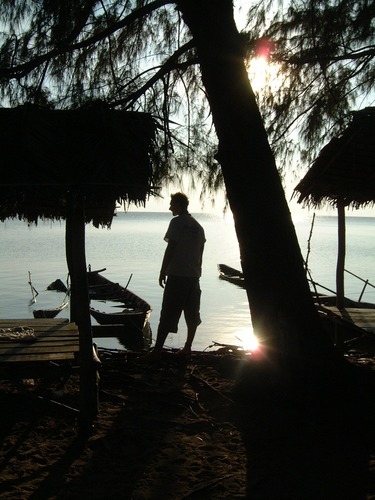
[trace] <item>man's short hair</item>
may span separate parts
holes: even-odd
[[[183,193],[180,192],[173,194],[171,196],[171,201],[180,206],[184,209],[188,209],[187,208],[189,204],[189,200],[187,196]]]

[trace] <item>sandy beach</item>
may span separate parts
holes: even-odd
[[[337,419],[337,400],[331,406],[332,414],[328,415],[326,402],[321,400],[308,408],[301,394],[284,394],[269,388],[260,365],[240,351],[221,349],[211,353],[194,353],[187,363],[182,362],[172,353],[167,353],[159,365],[146,365],[139,363],[136,355],[120,351],[101,351],[99,410],[91,437],[79,437],[76,412],[70,408],[79,408],[79,378],[75,373],[63,385],[61,380],[55,380],[46,386],[39,380],[2,381],[0,387],[1,411],[1,462],[0,497],[4,499],[119,499],[140,500],[225,499],[256,498],[272,499],[375,498],[375,475],[372,404],[367,392],[373,387],[375,360],[368,356],[352,356],[350,362],[364,374],[363,390],[341,408],[341,423]],[[331,486],[334,496],[324,496],[323,491],[329,492]],[[355,490],[360,496],[351,496]]]

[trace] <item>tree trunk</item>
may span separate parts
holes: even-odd
[[[247,498],[364,498],[367,471],[369,431],[369,395],[362,389],[367,383],[353,378],[353,372],[339,369],[346,366],[323,329],[309,289],[301,253],[289,210],[263,124],[245,69],[237,30],[233,19],[232,0],[180,0],[178,5],[196,43],[203,81],[210,105],[219,142],[218,158],[221,164],[239,243],[251,314],[256,333],[269,347],[262,362],[249,363],[243,368],[235,396],[237,417],[247,454]]]
[[[238,32],[234,20],[231,0],[182,0],[176,3],[196,42],[202,77],[219,142],[218,159],[222,167],[228,198],[234,219],[254,330],[263,343],[275,357],[287,355],[306,363],[306,359],[332,358],[335,354],[334,349],[322,326],[311,296],[296,234],[277,169],[258,107],[246,71]]]

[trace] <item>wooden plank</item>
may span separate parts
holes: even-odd
[[[6,349],[10,348],[15,347],[23,349],[27,349],[31,347],[37,347],[35,348],[45,349],[51,346],[58,348],[60,346],[71,346],[72,348],[79,349],[79,341],[78,337],[51,337],[46,337],[40,338],[39,336],[36,340],[30,341],[4,340],[0,340],[0,351]]]
[[[47,335],[43,333],[35,332],[35,338],[34,342],[63,342],[73,340],[73,341],[77,341],[79,340],[79,336],[77,334],[71,333],[66,332],[65,334],[57,334],[57,332],[53,332],[53,333]]]
[[[9,344],[11,345],[18,344],[25,346],[33,344],[49,344],[53,343],[60,344],[64,344],[69,343],[74,344],[79,342],[79,338],[78,335],[66,334],[68,335],[37,335],[32,339],[24,340],[15,338],[13,339],[5,338],[0,336],[0,350],[3,345]]]
[[[30,329],[26,330],[22,330],[27,333],[29,331],[34,332],[35,336],[41,335],[46,337],[51,336],[55,336],[59,337],[69,335],[76,335],[78,338],[78,330],[57,329],[51,329],[31,328],[30,326]],[[9,331],[17,333],[17,331],[23,331],[21,330],[17,330],[17,328],[3,328],[5,329],[0,329],[0,332],[4,332],[5,334]]]
[[[60,353],[37,353],[39,354],[13,355],[5,356],[1,357],[1,363],[22,363],[28,362],[51,361],[61,361],[74,360],[75,358],[74,353],[70,352],[64,353],[58,352]]]
[[[78,330],[76,326],[70,326],[69,324],[55,325],[34,325],[29,323],[24,325],[20,324],[16,325],[8,322],[0,325],[0,329],[5,330],[5,331],[9,329],[13,331],[17,331],[16,328],[25,328],[29,329],[34,332],[36,336],[40,335],[49,336],[54,335],[58,336],[71,335],[78,335]]]
[[[78,329],[76,325],[70,323],[48,324],[34,324],[30,322],[20,323],[15,324],[12,320],[0,320],[0,329],[15,329],[20,327],[23,328],[29,328],[33,331],[36,336],[42,335],[47,336],[53,336],[76,335],[78,338]],[[50,320],[44,320],[47,321],[52,321]]]
[[[0,319],[0,328],[9,327],[25,326],[29,326],[33,328],[38,327],[55,327],[59,325],[64,326],[62,325],[67,325],[71,324],[68,319],[59,319],[53,318],[55,319],[41,318],[38,319],[34,318],[25,318],[19,319]]]
[[[0,337],[0,347],[6,344],[10,344],[12,345],[17,343],[21,345],[42,344],[57,343],[55,344],[76,343],[80,341],[77,335],[68,335],[66,336],[38,336],[33,339],[27,340],[23,340],[3,338]]]
[[[38,342],[40,338],[41,342],[43,340],[60,341],[59,340],[63,341],[66,339],[70,339],[79,340],[79,337],[78,332],[60,331],[55,331],[50,333],[42,332],[34,332],[37,338]]]
[[[42,318],[38,319],[6,319],[0,320],[0,328],[7,329],[13,329],[18,327],[29,328],[34,331],[35,338],[31,341],[5,340],[0,340],[0,363],[3,368],[6,364],[29,363],[56,361],[70,361],[75,359],[76,355],[79,351],[79,336],[77,326],[67,320]]]
[[[13,346],[6,348],[0,350],[0,363],[4,362],[4,356],[11,356],[13,353],[15,357],[20,355],[32,353],[35,354],[39,353],[42,354],[47,354],[51,352],[56,353],[70,352],[74,355],[79,353],[79,349],[74,346],[68,344],[64,346],[52,346],[46,349],[41,349],[37,347],[29,347]]]
[[[75,352],[79,352],[79,346],[69,345],[70,344],[62,345],[54,345],[54,344],[42,346],[21,346],[18,344],[7,349],[0,349],[0,362],[2,361],[2,357],[8,355],[16,354],[21,355],[35,353],[39,353],[43,354],[51,352],[52,353]]]
[[[343,322],[350,325],[350,324],[362,329],[366,331],[375,333],[375,309],[355,308],[349,308],[339,309],[334,306],[321,306],[321,310],[332,318]]]

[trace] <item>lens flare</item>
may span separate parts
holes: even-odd
[[[275,48],[274,44],[270,39],[266,38],[260,38],[256,43],[255,50],[256,56],[268,60]]]
[[[262,38],[256,42],[252,57],[247,61],[249,79],[254,92],[259,94],[264,93],[276,92],[280,88],[283,83],[283,79],[280,70],[280,65],[271,59],[275,49],[275,44],[270,39]]]
[[[241,343],[241,347],[245,350],[243,351],[248,351],[252,352],[258,350],[259,348],[259,342],[252,329],[246,329],[246,330],[239,331],[236,337]]]

